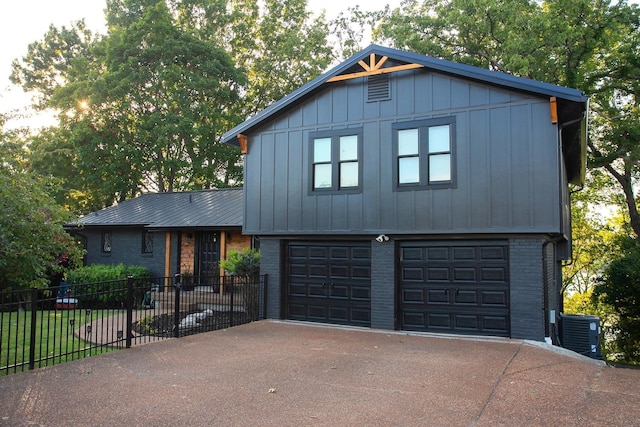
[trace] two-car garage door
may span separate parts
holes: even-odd
[[[508,245],[506,241],[409,241],[397,243],[396,283],[380,283],[375,286],[395,286],[397,298],[376,309],[393,311],[397,321],[396,328],[404,330],[499,336],[509,337],[509,298]],[[287,246],[287,274],[285,314],[288,319],[363,326],[371,326],[371,274],[372,268],[371,245],[380,243],[368,241],[356,242],[289,242]]]

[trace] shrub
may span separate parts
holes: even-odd
[[[150,271],[144,266],[131,265],[127,266],[122,264],[110,265],[95,264],[70,271],[67,275],[66,281],[73,293],[83,307],[92,308],[121,308],[126,298],[127,287],[126,278],[130,276],[135,277],[133,301],[142,301],[145,293],[151,285],[150,278]]]
[[[224,269],[227,274],[237,276],[248,276],[252,277],[258,275],[260,270],[260,254],[258,250],[252,249],[246,249],[241,252],[235,251],[231,251],[228,255],[227,259],[220,262],[220,266]]]
[[[234,276],[239,276],[243,279],[233,281],[239,285],[242,298],[247,315],[253,320],[257,320],[259,311],[258,300],[260,261],[260,254],[258,250],[252,249],[246,249],[241,252],[231,251],[226,260],[220,262],[220,264],[227,274]]]

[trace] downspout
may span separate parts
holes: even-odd
[[[550,338],[552,344],[559,345],[557,325],[558,314],[554,310],[550,310],[549,305],[549,296],[548,276],[549,272],[547,266],[547,259],[548,261],[546,250],[548,245],[553,243],[554,244],[563,240],[564,238],[561,234],[545,240],[542,246],[543,293],[543,311],[545,319],[544,323],[545,325],[545,337]]]
[[[559,205],[561,209],[560,222],[560,234],[545,240],[542,246],[543,280],[543,300],[545,319],[545,335],[549,337],[553,345],[560,345],[557,325],[558,313],[554,310],[550,310],[549,303],[549,293],[547,259],[546,249],[549,244],[555,244],[563,240],[562,230],[564,230],[564,217],[562,213],[563,199],[563,183],[560,181],[559,196]],[[558,125],[558,153],[559,157],[558,170],[558,176],[562,182],[563,173],[562,164],[564,160],[563,153],[563,129],[567,126],[580,122],[584,119],[584,113],[582,117],[576,118]],[[558,296],[560,300],[560,307],[562,307],[563,292],[560,292]]]

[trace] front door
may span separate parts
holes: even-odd
[[[204,232],[199,235],[198,252],[198,259],[197,263],[198,269],[197,273],[201,278],[215,276],[215,277],[219,276],[219,252],[218,233],[214,232]]]

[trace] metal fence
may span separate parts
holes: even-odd
[[[251,278],[229,276],[215,277],[176,277],[132,278],[115,281],[68,285],[43,289],[0,291],[0,376],[82,358],[161,339],[173,338],[230,327],[265,318],[266,276]]]

